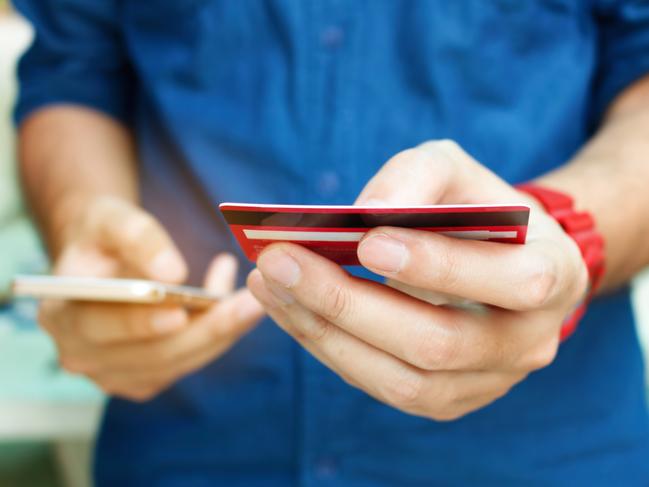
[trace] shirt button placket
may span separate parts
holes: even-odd
[[[309,196],[309,200],[322,204],[339,204],[346,201],[345,186],[344,154],[341,154],[340,137],[342,108],[338,102],[342,83],[340,79],[345,45],[348,40],[347,33],[343,28],[346,12],[337,12],[336,2],[319,1],[311,3],[313,19],[312,29],[308,32],[309,42],[313,48],[310,52],[310,95],[317,105],[317,117],[313,122],[314,137],[310,148],[313,160],[319,163],[318,170],[314,171],[310,186],[313,192]],[[340,485],[340,460],[337,456],[332,435],[338,433],[330,430],[333,426],[332,413],[326,406],[331,385],[329,373],[322,366],[305,353],[301,359],[303,423],[302,441],[300,486],[326,487]]]

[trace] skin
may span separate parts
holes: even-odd
[[[281,327],[350,384],[403,411],[441,420],[453,419],[492,402],[532,371],[551,363],[557,351],[560,323],[584,293],[587,276],[576,246],[534,201],[517,192],[449,141],[435,141],[397,155],[371,180],[359,198],[359,203],[383,204],[527,202],[534,207],[526,247],[517,247],[481,242],[467,242],[395,228],[381,228],[367,234],[358,251],[362,264],[388,278],[388,286],[356,279],[328,261],[296,245],[269,246],[248,278],[249,288]],[[138,207],[136,162],[133,140],[125,128],[107,116],[76,106],[52,106],[33,113],[20,128],[22,174],[27,196],[55,262],[54,273],[69,275],[126,276],[181,282],[186,276],[186,264],[169,236],[156,220]],[[140,401],[149,399],[183,376],[216,359],[255,324],[264,310],[245,288],[204,313],[190,316],[183,309],[124,305],[92,305],[69,302],[43,302],[39,320],[57,343],[62,364],[70,370],[86,375],[111,394]],[[607,288],[625,281],[649,261],[647,246],[647,191],[633,191],[649,170],[643,158],[649,151],[647,128],[649,81],[634,85],[616,100],[598,134],[571,163],[541,179],[542,183],[574,194],[578,205],[593,212],[607,241]],[[206,286],[221,293],[232,290],[236,263],[230,255],[218,256],[207,275]],[[441,295],[463,297],[491,305],[480,313],[435,304]],[[385,269],[389,238],[407,254],[396,267]],[[624,218],[610,205],[623,195]]]
[[[452,141],[432,141],[394,156],[365,187],[356,203],[377,205],[512,202],[527,202],[533,207],[526,246],[459,240],[416,230],[384,227],[371,230],[359,244],[358,257],[363,266],[388,279],[387,286],[353,277],[335,264],[297,245],[271,244],[260,256],[255,270],[248,276],[248,286],[280,327],[347,382],[383,402],[408,413],[438,420],[453,420],[493,402],[534,371],[549,365],[558,353],[560,327],[567,316],[583,298],[588,284],[587,271],[576,244],[534,200],[519,192],[476,161]],[[611,289],[626,281],[649,262],[649,217],[649,193],[641,188],[649,177],[649,77],[629,88],[613,104],[599,132],[569,164],[539,179],[541,183],[574,195],[578,206],[592,212],[607,243],[607,270],[603,289]],[[449,301],[439,296],[474,301],[485,305],[479,311],[441,304]]]
[[[31,207],[40,225],[54,262],[53,273],[59,275],[144,278],[173,283],[181,283],[188,273],[185,261],[167,232],[153,217],[138,206],[135,152],[131,136],[126,129],[108,117],[84,108],[68,106],[55,106],[40,111],[29,117],[20,129],[22,177]],[[61,365],[69,371],[87,376],[107,393],[135,401],[144,401],[153,397],[184,376],[215,360],[256,324],[264,311],[247,289],[234,290],[238,262],[231,254],[217,255],[206,273],[205,288],[228,297],[204,312],[191,314],[181,307],[104,304],[44,300],[40,306],[39,321],[57,345]]]

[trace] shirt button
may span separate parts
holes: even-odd
[[[330,196],[334,194],[339,190],[340,186],[340,179],[337,173],[330,171],[326,171],[321,174],[317,181],[317,189],[318,193],[322,196]]]
[[[334,477],[338,471],[338,465],[334,458],[328,457],[323,457],[318,460],[315,465],[315,473],[318,478],[322,479],[326,479]]]
[[[334,48],[338,47],[343,43],[344,39],[344,30],[338,26],[333,25],[325,28],[321,31],[320,38],[321,45],[328,48]]]

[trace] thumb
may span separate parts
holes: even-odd
[[[103,198],[90,209],[84,236],[107,250],[140,275],[146,278],[167,282],[181,282],[187,277],[187,266],[181,254],[166,231],[158,221],[148,213],[130,203],[114,198]]]
[[[221,253],[213,259],[206,274],[205,283],[205,288],[216,295],[224,296],[223,300],[212,307],[202,316],[201,320],[211,323],[234,340],[246,332],[256,324],[263,315],[264,311],[261,305],[245,287],[233,293],[236,283],[238,264],[236,257],[229,253]]]
[[[474,203],[511,202],[520,202],[520,197],[514,189],[493,173],[473,159],[453,141],[441,140],[427,142],[415,148],[404,151],[391,158],[367,184],[356,201],[356,205],[379,206]]]
[[[214,330],[213,336],[227,337],[228,341],[234,342],[241,336],[254,327],[264,314],[264,310],[260,303],[255,299],[247,288],[242,288],[225,298],[202,314],[198,316],[196,323],[198,325],[204,324],[207,329]]]

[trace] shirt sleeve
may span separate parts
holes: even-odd
[[[18,124],[33,111],[50,104],[66,103],[83,105],[103,112],[127,124],[131,121],[133,74],[124,49],[118,22],[117,0],[14,0],[14,5],[31,23],[34,29],[34,39],[30,47],[21,59],[18,66],[19,92],[14,118]]]
[[[596,13],[599,32],[598,66],[594,81],[593,103],[594,113],[594,120],[599,121],[609,105],[617,95],[636,80],[649,73],[649,0],[600,0]]]

